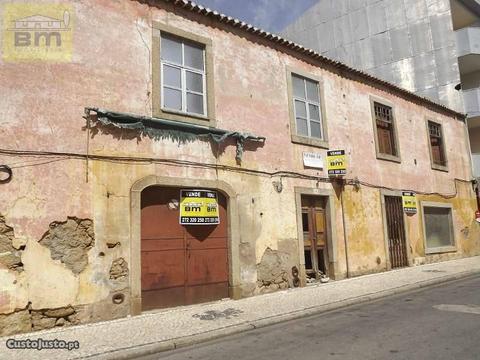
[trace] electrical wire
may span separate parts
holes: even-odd
[[[42,165],[57,161],[70,159],[91,160],[128,164],[135,163],[161,164],[177,166],[186,166],[196,168],[200,168],[229,171],[239,173],[270,177],[291,178],[309,180],[313,180],[319,182],[331,183],[336,182],[345,185],[357,187],[361,185],[366,187],[394,191],[411,191],[421,195],[436,195],[447,199],[456,197],[458,193],[457,182],[472,183],[472,180],[454,178],[455,193],[451,194],[444,194],[437,192],[425,192],[412,189],[398,189],[374,184],[356,179],[351,179],[335,178],[309,175],[291,171],[280,171],[270,172],[262,170],[251,169],[212,163],[204,163],[185,160],[143,157],[116,156],[88,154],[69,152],[35,151],[27,150],[0,149],[0,154],[8,156],[55,158],[55,160],[46,161],[39,159],[41,162],[34,164],[29,163],[21,165],[11,166],[11,169]]]

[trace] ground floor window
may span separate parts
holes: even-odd
[[[425,253],[432,253],[456,250],[455,249],[455,243],[453,227],[452,207],[448,204],[432,203],[428,203],[422,202],[425,242]]]

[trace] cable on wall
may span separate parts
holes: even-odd
[[[339,180],[335,178],[317,176],[309,175],[291,171],[279,171],[271,172],[225,165],[210,163],[204,163],[185,160],[142,157],[114,156],[63,152],[40,151],[23,150],[0,149],[0,154],[9,156],[40,157],[57,158],[52,161],[45,161],[35,164],[24,165],[18,164],[8,169],[20,168],[28,166],[38,166],[55,161],[71,159],[92,160],[119,163],[156,164],[162,164],[174,166],[185,166],[189,167],[228,171],[238,173],[270,177],[294,178],[308,180],[313,180],[318,182],[331,183]],[[381,189],[393,191],[411,191],[421,195],[436,195],[446,199],[454,198],[458,195],[457,182],[472,183],[472,180],[454,178],[455,193],[451,194],[444,194],[437,192],[430,192],[418,191],[414,189],[399,189],[370,183],[356,178],[352,179],[345,178],[340,180],[346,185],[355,187],[364,186],[370,188]]]
[[[0,184],[2,184],[10,182],[12,178],[13,174],[12,168],[7,165],[0,165]]]

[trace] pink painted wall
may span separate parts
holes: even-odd
[[[451,194],[455,191],[453,178],[470,180],[471,172],[464,125],[461,121],[366,84],[345,78],[324,68],[314,66],[263,44],[250,41],[251,35],[237,34],[221,27],[212,27],[167,11],[130,0],[86,0],[72,2],[74,9],[73,62],[61,64],[36,62],[32,63],[0,63],[0,145],[1,149],[87,153],[87,135],[85,131],[84,108],[91,106],[148,116],[152,114],[152,21],[158,22],[209,38],[213,44],[216,125],[223,129],[247,132],[267,137],[265,146],[244,154],[242,167],[267,171],[294,171],[312,175],[326,176],[326,170],[303,169],[302,151],[325,153],[327,150],[291,143],[286,67],[301,69],[323,80],[330,149],[347,149],[349,167],[348,178],[356,177],[365,182],[394,188]],[[0,185],[0,212],[15,230],[15,235],[39,241],[51,222],[65,220],[67,216],[94,218],[98,245],[91,255],[92,260],[107,240],[116,242],[120,237],[129,238],[129,192],[134,182],[149,175],[210,179],[221,179],[231,185],[238,194],[241,223],[250,226],[241,237],[258,238],[256,258],[257,264],[266,246],[275,247],[280,238],[295,239],[297,229],[293,186],[316,187],[314,181],[285,179],[285,192],[280,196],[272,189],[271,180],[216,172],[211,170],[153,165],[144,166],[102,163],[90,163],[88,184],[85,161],[76,159],[8,156],[0,154],[0,164],[10,165],[15,172],[11,183]],[[111,155],[156,157],[235,165],[235,148],[231,145],[217,161],[209,145],[201,142],[180,145],[167,141],[119,139],[107,134],[97,134],[89,143],[91,153]],[[370,95],[394,103],[402,164],[376,159],[370,104]],[[384,257],[381,212],[378,195],[366,192],[351,199],[374,199],[376,203],[362,206],[365,212],[374,207],[377,222],[364,224],[364,233],[375,232],[378,238],[368,240],[376,244],[358,266],[359,271],[382,270],[374,264],[377,256]],[[442,123],[450,172],[431,170],[425,118]],[[345,269],[341,255],[344,251],[340,212],[337,203],[338,250],[340,271]],[[77,302],[92,302],[105,294],[91,290],[79,295]],[[94,260],[103,273],[108,273],[109,260]],[[255,259],[248,280],[238,280],[256,284]],[[122,256],[129,260],[127,246],[110,256]],[[91,284],[96,277],[95,270],[85,276],[84,283]],[[363,237],[352,240],[362,252]],[[264,196],[252,206],[254,196]],[[350,231],[354,234],[356,224],[352,220]],[[286,219],[280,227],[278,218]],[[39,303],[46,307],[49,299]]]

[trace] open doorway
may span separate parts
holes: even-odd
[[[307,283],[318,281],[327,280],[329,275],[329,264],[327,238],[328,240],[326,214],[326,206],[327,198],[319,196],[313,196],[301,195],[302,220],[303,240],[304,247],[305,265],[306,279]]]

